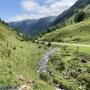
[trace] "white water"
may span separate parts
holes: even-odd
[[[56,86],[56,90],[63,90],[61,89],[57,87]]]
[[[47,68],[47,64],[50,56],[58,50],[55,48],[54,49],[50,48],[43,56],[39,63],[37,68],[37,72],[46,72]]]
[[[51,55],[55,53],[55,52],[59,50],[55,48],[52,49],[51,47],[43,56],[39,63],[37,68],[37,72],[46,72],[47,70],[47,64],[49,59]],[[57,87],[56,88],[55,86],[56,90],[63,90],[61,89]]]

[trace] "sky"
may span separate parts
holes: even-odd
[[[27,19],[36,19],[49,16],[56,16],[60,14],[65,10],[66,10],[72,6],[77,0],[0,0],[0,17],[4,20],[8,22],[15,21],[19,21]]]

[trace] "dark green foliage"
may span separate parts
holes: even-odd
[[[73,41],[80,42],[81,40],[81,38],[74,38]]]
[[[78,74],[76,71],[72,71],[71,73],[70,71],[70,76],[74,78],[77,78]]]
[[[13,50],[16,50],[16,47],[14,45]]]
[[[0,21],[1,23],[1,19],[0,17]]]
[[[86,90],[90,90],[90,80],[86,85]]]
[[[74,21],[76,22],[80,22],[84,20],[86,15],[85,16],[85,12],[81,12],[83,11],[79,12],[75,15]]]
[[[90,67],[87,67],[87,72],[90,73]]]
[[[87,59],[83,58],[82,57],[82,61],[81,59],[82,63],[87,63]]]
[[[50,79],[50,77],[49,73],[45,72],[41,72],[43,73],[40,73],[40,78],[45,81],[49,81]]]
[[[51,42],[48,42],[47,46],[50,47],[51,46]]]
[[[0,22],[4,24],[5,25],[9,26],[8,23],[7,23],[3,20],[0,18]]]
[[[55,25],[60,24],[58,25],[65,24],[66,24],[69,19],[70,18],[76,14],[78,12],[76,11],[82,10],[87,6],[90,4],[90,0],[78,0],[69,10],[65,11],[57,17],[53,24]]]

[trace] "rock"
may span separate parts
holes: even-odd
[[[40,61],[38,65],[37,70],[38,74],[40,72],[46,72],[47,68],[47,64],[49,59],[51,55],[57,51],[59,49],[53,48],[54,49],[50,48],[44,55]]]
[[[85,58],[81,60],[82,62],[83,63],[87,63],[87,60]]]
[[[18,89],[21,90],[33,90],[31,85],[25,84],[27,85],[23,85]]]

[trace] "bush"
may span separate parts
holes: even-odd
[[[48,42],[47,46],[50,47],[51,46],[51,42]]]
[[[60,42],[64,42],[62,38],[61,38],[57,41]]]
[[[81,41],[81,38],[76,38],[72,40],[78,42]]]
[[[87,67],[87,72],[90,73],[90,67]]]
[[[74,71],[73,70],[70,74],[71,77],[76,78],[77,78],[78,74],[78,73]]]
[[[90,90],[90,80],[86,85],[86,90]]]
[[[64,62],[60,61],[62,62],[58,62],[60,63],[58,64],[56,70],[62,71],[66,69],[65,68]]]
[[[16,50],[16,47],[14,45],[13,50]]]
[[[55,55],[51,57],[50,61],[54,66],[56,70],[61,71],[65,70],[65,64],[62,59],[62,57],[58,55]]]
[[[80,22],[83,21],[86,16],[85,12],[81,12],[83,11],[79,12],[75,15],[74,21],[76,22]]]
[[[50,80],[50,76],[47,72],[44,72],[40,73],[40,78],[45,81],[49,81]]]
[[[77,79],[77,80],[83,84],[84,83],[82,82],[87,83],[90,81],[90,74],[88,73],[84,73],[80,75],[79,75]]]

